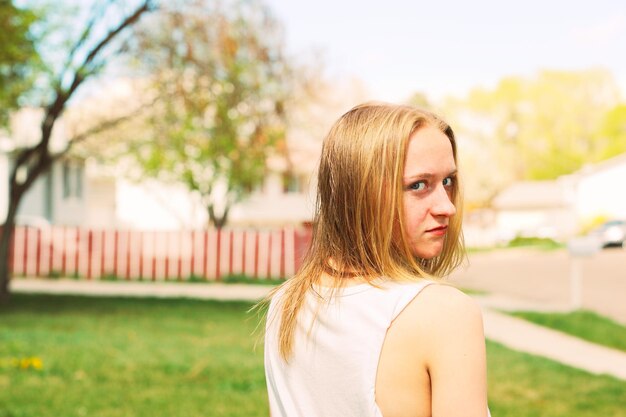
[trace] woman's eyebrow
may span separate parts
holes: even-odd
[[[428,180],[438,176],[437,174],[429,173],[430,172],[426,172],[424,173],[420,173],[409,176],[408,177],[404,177],[404,180],[407,181],[417,179],[424,179]],[[444,177],[453,176],[457,174],[457,169],[454,169]]]

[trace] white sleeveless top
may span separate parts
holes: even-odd
[[[399,283],[386,281],[378,288],[365,284],[343,288],[329,303],[325,301],[319,302],[320,293],[328,292],[327,288],[317,287],[309,292],[299,316],[294,341],[294,352],[288,363],[280,358],[277,345],[280,317],[276,305],[280,292],[274,298],[269,307],[265,343],[265,367],[271,417],[383,417],[375,401],[375,383],[379,358],[387,330],[392,322],[414,297],[431,282]],[[317,310],[317,316],[311,327],[311,320]]]

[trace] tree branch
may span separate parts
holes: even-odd
[[[60,152],[56,153],[52,156],[52,160],[55,161],[67,154],[73,146],[87,139],[91,136],[98,134],[115,127],[124,122],[133,119],[142,113],[142,112],[151,107],[158,101],[157,97],[150,102],[144,104],[132,112],[128,114],[115,118],[110,119],[103,122],[76,135],[69,139],[66,148]]]
[[[59,87],[65,77],[65,76],[70,70],[76,54],[79,49],[84,45],[97,21],[97,17],[101,18],[96,11],[96,5],[94,5],[93,10],[94,10],[91,14],[91,16],[79,38],[75,44],[69,52],[66,62],[60,74],[59,79]]]
[[[89,66],[103,48],[107,46],[118,34],[126,28],[137,22],[143,13],[151,10],[156,7],[151,0],[145,0],[135,11],[135,12],[128,16],[114,29],[109,32],[89,53],[83,62],[76,71],[74,80],[68,89],[69,96],[78,86],[85,78],[84,72],[87,72]]]
[[[153,10],[156,6],[154,6],[152,0],[145,0],[132,14],[128,16],[114,29],[109,32],[87,55],[84,60],[76,70],[71,85],[65,90],[60,87],[56,90],[57,95],[53,103],[46,108],[46,114],[42,126],[42,140],[40,144],[42,151],[47,148],[50,138],[52,127],[64,109],[66,104],[69,99],[86,78],[90,75],[89,66],[98,55],[102,49],[108,45],[120,32],[136,23],[144,12]],[[79,39],[79,43],[84,42]]]

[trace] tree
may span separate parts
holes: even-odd
[[[570,173],[578,169],[586,162],[595,162],[603,158],[605,152],[604,145],[596,140],[595,133],[606,113],[618,102],[618,90],[612,77],[608,72],[600,70],[574,72],[554,71],[542,71],[536,79],[529,80],[512,78],[502,81],[492,93],[483,94],[477,92],[470,96],[470,103],[484,103],[494,98],[492,110],[499,119],[496,131],[501,143],[508,142],[516,154],[518,173],[520,177],[530,179],[553,179],[561,175]]]
[[[142,26],[135,43],[138,69],[148,81],[150,90],[158,95],[158,104],[144,122],[143,136],[122,137],[125,145],[120,154],[130,156],[141,169],[142,175],[185,185],[189,190],[200,195],[212,223],[221,228],[227,221],[230,207],[248,194],[264,180],[269,156],[286,153],[285,134],[285,110],[291,79],[289,68],[281,50],[281,33],[277,23],[263,6],[256,2],[209,2],[202,0],[191,0],[181,5],[175,2],[163,8]]]
[[[125,42],[119,42],[129,28],[136,24],[144,13],[156,8],[152,0],[143,0],[127,14],[120,16],[122,9],[112,14],[111,10],[117,3],[112,0],[103,4],[97,4],[75,43],[67,53],[65,63],[50,84],[50,101],[44,107],[44,114],[39,141],[33,145],[17,151],[9,182],[9,201],[7,215],[0,238],[0,302],[7,302],[9,298],[9,251],[14,229],[15,218],[21,200],[26,192],[40,175],[46,172],[54,162],[69,152],[72,146],[97,132],[115,125],[128,116],[113,120],[109,120],[75,135],[69,139],[65,148],[58,152],[53,152],[50,147],[51,135],[56,123],[62,115],[67,105],[85,81],[102,71],[111,57],[124,51]],[[108,25],[112,20],[112,15],[117,16],[116,23]]]
[[[408,104],[419,107],[423,109],[431,109],[433,105],[428,97],[426,93],[420,92],[414,92],[408,100]]]
[[[41,62],[35,46],[36,42],[30,27],[36,22],[37,16],[32,10],[19,8],[14,5],[12,1],[6,0],[0,0],[0,127],[6,126],[9,118],[9,112],[19,107],[19,98],[32,88]]]
[[[619,104],[604,115],[603,119],[594,135],[594,144],[595,146],[594,153],[600,159],[606,159],[620,154],[626,152],[626,104]]]
[[[541,71],[533,78],[509,77],[501,80],[494,89],[474,89],[466,98],[450,101],[447,108],[458,134],[466,138],[461,143],[466,149],[461,153],[467,162],[466,166],[477,169],[472,174],[474,183],[469,192],[470,200],[480,194],[477,199],[485,204],[503,186],[514,180],[546,180],[574,172],[586,163],[599,161],[610,155],[626,151],[626,144],[609,140],[598,131],[608,112],[618,104],[618,89],[611,74],[603,70],[588,70],[583,71]]]

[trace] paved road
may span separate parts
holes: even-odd
[[[527,301],[559,310],[566,309],[570,306],[571,295],[570,274],[572,262],[566,250],[550,251],[543,251],[524,249],[511,249],[470,255],[469,266],[460,269],[452,275],[451,280],[463,288],[482,290]],[[581,258],[580,263],[582,274],[582,307],[610,317],[619,322],[626,324],[626,250],[618,249],[606,249],[589,258]]]

